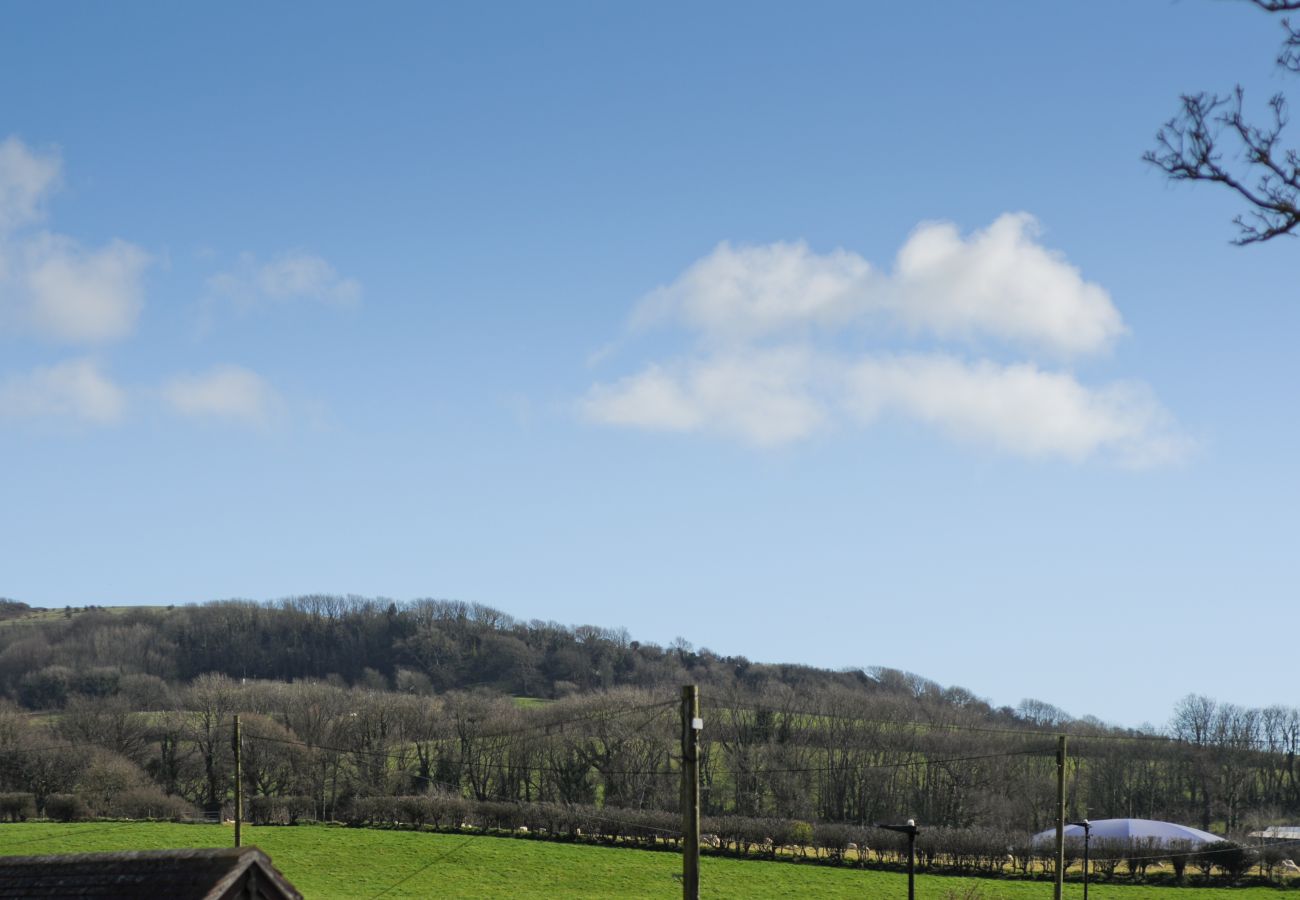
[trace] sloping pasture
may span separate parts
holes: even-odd
[[[539,898],[680,897],[680,857],[675,854],[486,836],[317,826],[244,828],[245,843],[261,847],[308,898],[467,898],[506,897],[516,900]],[[905,876],[893,873],[705,857],[702,862],[702,896],[712,898],[758,898],[803,897],[890,900],[906,895]],[[20,823],[0,825],[0,853],[22,855],[230,845],[232,826],[110,822],[87,824]],[[957,878],[920,875],[916,894],[925,900],[1037,900],[1051,896],[1050,883]],[[1093,884],[1089,895],[1096,900],[1262,900],[1280,893],[1270,888],[1178,888]],[[1081,885],[1067,884],[1067,896],[1082,896]]]

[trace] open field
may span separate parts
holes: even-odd
[[[314,826],[245,828],[245,843],[261,847],[308,898],[477,898],[484,897],[539,898],[676,897],[681,893],[673,874],[680,871],[680,857],[675,854],[492,837]],[[702,863],[702,896],[713,898],[815,897],[890,900],[906,895],[905,877],[899,874],[705,857]],[[0,853],[29,855],[113,850],[227,846],[232,842],[232,826],[112,822],[88,824],[21,823],[0,825]],[[917,887],[918,898],[973,900],[1027,900],[1052,896],[1050,883],[1005,881],[921,875]],[[1170,888],[1092,884],[1089,896],[1102,900],[1260,900],[1280,893],[1270,888]],[[1081,885],[1067,883],[1066,896],[1082,896]]]
[[[38,608],[8,618],[0,619],[0,627],[8,625],[25,625],[56,621],[67,617],[67,612],[65,608]],[[112,615],[123,615],[141,610],[158,611],[169,607],[140,605],[136,606],[95,607],[95,611]],[[86,608],[72,608],[73,617],[87,613]]]

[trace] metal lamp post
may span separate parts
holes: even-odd
[[[1089,875],[1089,847],[1091,823],[1086,818],[1080,821],[1067,823],[1070,825],[1075,825],[1083,828],[1084,832],[1083,878],[1083,899],[1087,900],[1088,895]]]
[[[908,819],[905,825],[899,825],[876,823],[875,827],[908,835],[908,900],[915,900],[914,884],[915,870],[915,842],[919,829],[916,825],[914,819]]]

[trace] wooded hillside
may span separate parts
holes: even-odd
[[[706,728],[701,760],[704,814],[745,823],[755,833],[800,822],[857,824],[911,816],[932,828],[983,829],[994,843],[1046,826],[1053,810],[1056,733],[1069,733],[1069,816],[1166,818],[1234,832],[1258,825],[1300,820],[1295,754],[1300,745],[1300,713],[1280,707],[1253,710],[1188,696],[1158,734],[1117,729],[1095,720],[1075,721],[1041,700],[996,709],[966,691],[893,670],[831,671],[721,657],[680,640],[668,648],[638,643],[623,631],[518,621],[487,607],[435,600],[401,604],[352,598],[307,597],[266,605],[232,601],[180,608],[31,612],[0,627],[0,783],[18,808],[67,804],[87,815],[192,805],[220,808],[230,797],[232,716],[243,715],[246,788],[252,809],[271,819],[368,817],[382,798],[439,797],[446,803],[555,804],[610,822],[615,810],[634,811],[668,831],[677,802],[678,686],[701,684]]]

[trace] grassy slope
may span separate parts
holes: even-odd
[[[680,857],[674,854],[485,837],[311,826],[245,828],[245,843],[260,846],[308,898],[477,898],[482,897],[539,898],[680,897],[680,886],[672,875],[680,870]],[[903,875],[705,857],[702,863],[702,896],[713,898],[819,897],[891,900],[906,894]],[[0,825],[0,854],[36,854],[175,847],[228,846],[232,837],[231,826],[124,823],[70,824],[25,823]],[[1275,889],[1158,888],[1121,885],[1093,885],[1089,895],[1099,900],[1255,900],[1278,896]],[[1051,896],[1049,884],[919,876],[917,897],[941,900],[952,893],[962,898],[970,885],[979,885],[981,898],[1017,900]],[[1066,894],[1081,895],[1081,887],[1071,883]]]
[[[0,620],[0,626],[29,624],[54,621],[65,618],[65,608],[47,609],[42,608],[32,610],[24,614]],[[114,607],[98,607],[97,610],[112,615],[121,615],[140,610],[162,610],[168,608],[161,606],[118,606]],[[73,608],[73,618],[84,614],[86,609],[80,608]]]

